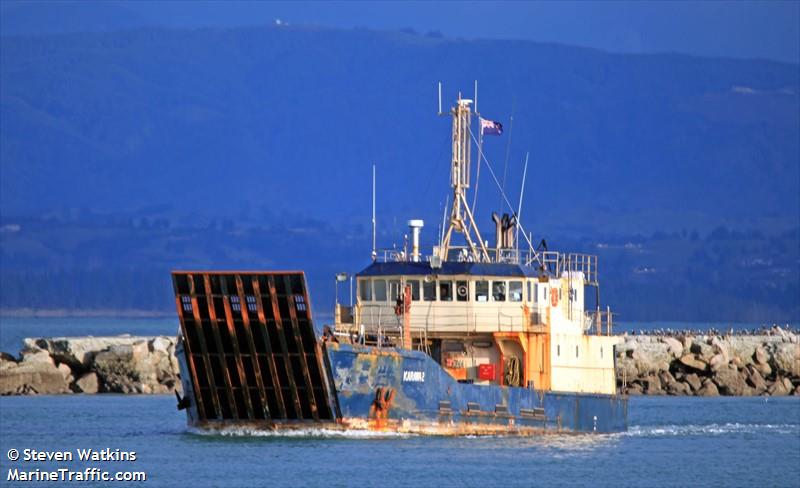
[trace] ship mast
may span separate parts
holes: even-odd
[[[453,189],[453,204],[448,228],[444,237],[441,248],[441,257],[443,261],[447,261],[450,251],[456,249],[451,243],[452,233],[457,232],[464,235],[470,257],[476,262],[489,262],[490,258],[484,242],[481,237],[466,197],[466,192],[470,185],[470,163],[471,147],[470,138],[471,108],[472,100],[462,99],[460,93],[457,103],[451,110],[453,119],[452,146],[451,185]],[[472,235],[474,230],[474,240]]]

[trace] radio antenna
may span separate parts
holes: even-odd
[[[377,258],[376,241],[376,167],[373,163],[372,170],[372,258],[374,262]]]
[[[478,106],[478,82],[476,79],[474,82],[474,110],[475,114],[479,115]]]
[[[517,214],[516,214],[518,224],[521,220],[521,212],[524,193],[528,162],[529,156],[529,152],[526,152],[526,156],[525,161],[521,187]],[[516,232],[515,241],[517,245],[517,250],[519,250],[519,238],[520,226],[519,223],[516,227]]]
[[[438,115],[442,116],[442,83],[438,81]]]

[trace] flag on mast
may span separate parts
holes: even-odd
[[[490,120],[480,117],[481,133],[484,135],[501,135],[503,131],[503,125],[499,122]]]

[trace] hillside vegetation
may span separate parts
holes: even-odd
[[[321,305],[332,301],[333,273],[365,266],[370,250],[370,165],[378,165],[379,245],[401,244],[407,218],[425,218],[424,240],[433,242],[448,189],[450,120],[436,117],[436,81],[443,81],[446,107],[460,91],[472,98],[473,80],[480,80],[479,109],[484,116],[504,123],[505,135],[486,140],[484,151],[501,181],[507,156],[506,192],[516,206],[525,152],[531,152],[522,218],[536,242],[543,237],[556,247],[599,252],[603,257],[604,294],[626,317],[737,320],[798,319],[800,196],[800,71],[796,65],[754,60],[709,59],[678,55],[618,55],[582,48],[514,41],[471,41],[401,33],[280,26],[227,29],[174,30],[147,28],[118,32],[0,37],[0,183],[3,307],[170,308],[168,270],[174,267],[297,267],[308,270]],[[483,169],[477,211],[484,233],[490,233],[490,211],[501,210],[498,190]]]

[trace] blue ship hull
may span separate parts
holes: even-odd
[[[527,388],[459,383],[427,354],[417,351],[377,348],[327,343],[325,348],[341,421],[347,425],[407,432],[446,434],[514,433],[525,434],[560,432],[613,433],[627,430],[627,397],[616,395],[587,394],[543,391]]]
[[[364,429],[447,435],[484,434],[535,434],[559,432],[613,433],[627,429],[627,396],[544,391],[529,388],[459,383],[428,355],[419,351],[344,344],[317,339],[311,322],[303,274],[294,272],[264,273],[226,273],[174,272],[173,277],[182,334],[175,351],[180,365],[183,397],[179,397],[178,408],[186,410],[190,426],[212,430],[235,429]],[[240,290],[238,295],[231,295],[231,290]]]

